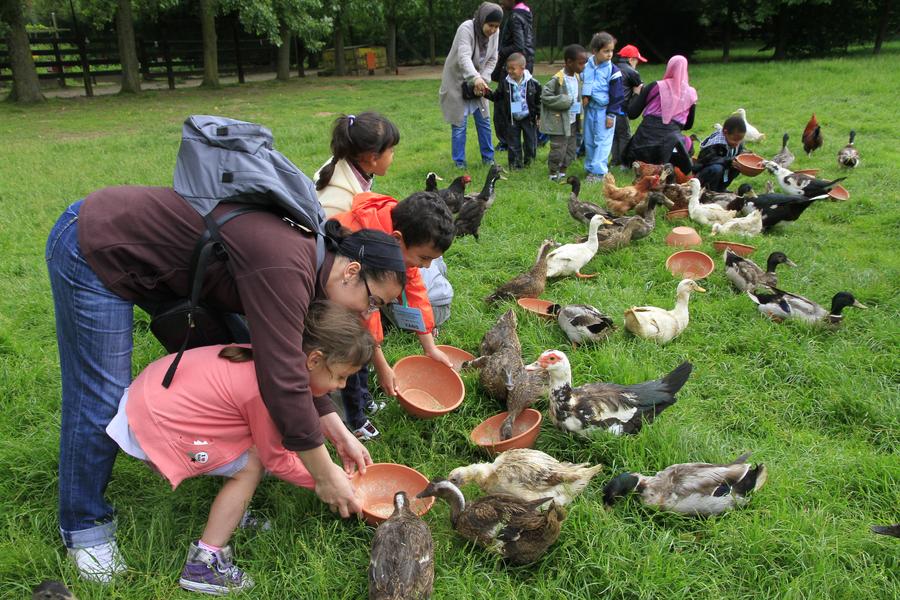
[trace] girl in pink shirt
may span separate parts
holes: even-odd
[[[176,488],[183,479],[200,475],[220,475],[227,478],[210,509],[207,524],[199,540],[191,544],[179,583],[183,589],[212,594],[228,593],[252,587],[252,580],[233,564],[229,540],[241,520],[261,478],[267,471],[294,485],[315,490],[316,483],[296,454],[283,448],[280,435],[261,398],[250,346],[207,346],[185,352],[177,376],[168,389],[160,382],[174,357],[166,356],[150,364],[134,381],[123,397],[118,413],[106,430],[125,452],[148,462]],[[371,359],[375,343],[356,312],[325,300],[312,303],[306,316],[303,345],[314,398],[344,387],[345,381]],[[362,471],[373,461],[334,411],[321,417],[322,431],[338,450],[348,477],[358,466],[350,457],[361,450],[365,462],[359,466]]]

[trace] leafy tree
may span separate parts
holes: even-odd
[[[5,33],[9,58],[13,77],[12,88],[7,100],[23,103],[36,103],[44,100],[30,47],[26,26],[25,10],[28,3],[18,0],[1,0],[0,9],[0,33]]]

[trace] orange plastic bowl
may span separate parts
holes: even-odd
[[[715,267],[714,262],[711,257],[702,252],[691,250],[684,250],[673,254],[666,260],[666,268],[677,278],[703,279],[713,272]]]
[[[727,249],[731,250],[736,254],[742,257],[750,256],[754,252],[756,247],[740,243],[728,241],[713,241],[713,247],[717,252],[722,253]]]
[[[464,350],[453,346],[445,345],[437,345],[437,348],[444,352],[451,362],[455,371],[460,371],[462,363],[474,359],[475,356]]]
[[[424,419],[436,418],[458,408],[464,399],[465,389],[463,381],[454,370],[426,356],[416,355],[405,357],[395,364],[394,371],[399,403],[409,414]]]
[[[689,218],[689,209],[676,209],[667,211],[666,218],[671,221],[685,219]]]
[[[500,427],[507,417],[508,412],[502,412],[487,419],[472,430],[470,438],[474,443],[492,455],[514,448],[532,448],[540,431],[540,426],[543,417],[539,411],[531,408],[526,408],[517,418],[513,425],[513,435],[509,440],[500,440]]]
[[[434,497],[419,499],[414,497],[425,488],[430,480],[414,469],[403,465],[391,463],[378,463],[368,467],[364,477],[359,471],[354,475],[351,481],[362,503],[364,520],[369,524],[375,526],[388,519],[393,512],[394,494],[399,491],[406,492],[412,510],[420,516],[428,512],[434,504]]]
[[[848,200],[850,197],[849,191],[845,189],[842,185],[838,184],[831,189],[828,194],[832,199],[837,200]]]
[[[756,176],[763,172],[765,168],[763,163],[764,159],[760,156],[752,153],[745,153],[737,156],[733,159],[732,164],[735,169],[744,175],[752,177]]]
[[[794,171],[794,173],[804,174],[813,176],[817,176],[820,170],[815,168],[811,168],[813,169],[803,169]]]
[[[683,246],[681,247],[695,246],[701,244],[702,239],[694,228],[683,226],[673,228],[666,238],[666,244],[672,246]]]
[[[533,298],[521,298],[516,301],[522,308],[545,319],[552,320],[556,320],[556,315],[552,314],[549,310],[555,303],[545,300]]]

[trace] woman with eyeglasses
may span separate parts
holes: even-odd
[[[205,227],[203,218],[171,188],[124,186],[99,190],[66,208],[49,235],[45,254],[54,299],[62,383],[59,503],[60,533],[82,577],[104,583],[126,568],[117,548],[115,511],[104,497],[119,446],[105,433],[131,380],[134,306],[150,309],[161,303],[188,296],[192,249]],[[317,495],[344,518],[362,509],[344,470],[333,463],[323,442],[332,442],[348,471],[364,469],[371,460],[363,447],[343,425],[331,427],[322,418],[335,410],[327,396],[315,397],[302,341],[306,316],[313,299],[328,299],[359,314],[399,296],[405,283],[405,262],[397,241],[383,232],[364,230],[351,234],[326,224],[327,251],[318,270],[315,238],[296,229],[274,212],[254,211],[226,222],[219,231],[228,249],[228,260],[213,261],[206,270],[200,301],[205,307],[245,315],[252,338],[255,370],[261,397],[286,449],[295,452],[313,478]],[[217,205],[212,218],[235,209],[235,203]]]

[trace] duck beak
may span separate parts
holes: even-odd
[[[695,286],[694,289],[694,291],[702,293],[705,293],[706,291],[705,289],[699,286]]]
[[[858,308],[865,309],[869,308],[857,300],[854,300],[853,305],[854,306]]]
[[[530,372],[542,370],[543,367],[541,365],[539,361],[536,361],[524,367],[526,371],[532,371]]]
[[[435,177],[437,181],[443,181],[445,180],[441,177],[435,174]]]
[[[604,217],[603,221],[603,225],[610,225],[614,224],[613,221],[610,220]]]
[[[792,261],[793,260],[787,259],[786,258],[785,264],[786,264],[791,267],[797,267],[797,264]]]

